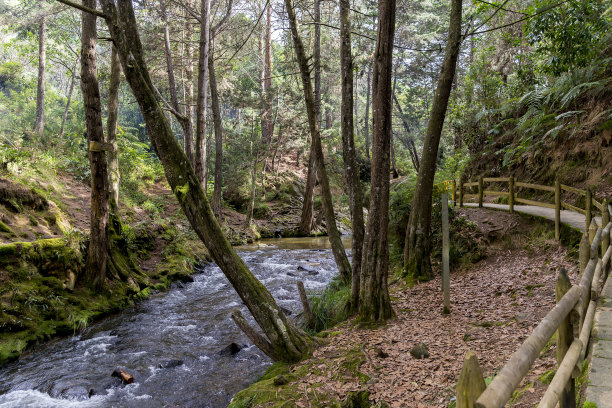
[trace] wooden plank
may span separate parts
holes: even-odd
[[[578,207],[576,207],[568,203],[562,202],[561,204],[563,208],[585,215],[586,213],[586,211],[585,210]]]
[[[509,178],[505,177],[491,177],[489,178],[483,178],[483,181],[486,182],[509,182]]]
[[[478,198],[478,194],[466,194],[468,193],[464,194],[464,198]]]
[[[516,197],[515,200],[517,202],[529,205],[537,206],[547,208],[555,209],[555,205],[550,203],[544,203],[536,201]]]
[[[449,227],[448,198],[447,194],[442,194],[441,198],[442,212],[442,224],[443,240],[442,261],[443,269],[442,276],[443,298],[443,314],[450,314],[450,275],[449,256],[450,250]]]
[[[580,195],[586,196],[586,191],[573,187],[561,184],[561,186],[562,190],[566,191]]]
[[[509,196],[509,192],[496,191],[490,190],[484,190],[484,195],[489,196]]]
[[[604,207],[602,203],[600,203],[595,199],[593,199],[592,202],[593,206],[594,206],[601,211]]]
[[[464,183],[463,186],[466,187],[473,187],[478,186],[478,182],[467,182],[469,183]]]
[[[528,188],[546,191],[555,192],[554,187],[550,186],[538,185],[538,184],[519,182],[515,182],[515,186],[518,187]]]
[[[538,357],[540,353],[557,329],[561,321],[569,314],[580,299],[583,290],[577,286],[573,286],[544,318],[516,352],[512,355],[510,359],[475,403],[477,408],[498,408],[504,406]]]
[[[559,398],[570,379],[583,348],[583,344],[579,339],[575,339],[571,345],[558,369],[537,408],[555,408],[559,400]]]

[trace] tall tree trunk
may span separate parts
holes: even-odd
[[[404,253],[404,266],[406,272],[414,276],[427,278],[431,277],[431,263],[430,259],[431,249],[430,236],[431,222],[432,192],[440,138],[443,126],[460,47],[461,36],[462,0],[452,0],[448,40],[444,59],[434,98],[426,133],[422,156],[407,229]]]
[[[396,4],[395,0],[379,0],[378,7],[379,20],[377,42],[374,57],[374,67],[372,88],[373,98],[373,128],[371,182],[371,191],[368,218],[363,248],[362,273],[358,319],[365,323],[383,322],[393,315],[388,289],[389,250],[388,241],[388,224],[390,148],[392,127],[391,108],[391,93],[392,59],[395,23]]]
[[[394,106],[396,107],[400,115],[404,129],[407,135],[407,145],[413,166],[418,173],[420,166],[418,153],[414,142],[414,138],[410,135],[411,131],[406,118],[404,114],[403,110],[397,98],[395,93],[393,93]]]
[[[369,161],[370,159],[370,146],[369,123],[369,116],[371,87],[372,87],[371,81],[372,67],[373,63],[370,63],[368,68],[366,88],[367,88],[366,95],[365,119],[364,124],[364,130],[365,142],[366,154]]]
[[[302,211],[299,229],[300,235],[310,235],[312,231],[314,219],[314,191],[316,186],[318,166],[318,159],[315,146],[315,141],[311,139],[309,158]],[[321,74],[320,63],[320,0],[314,0],[314,54],[313,58],[314,68],[314,107],[316,120],[320,127],[321,115],[321,102],[320,79]]]
[[[118,157],[117,134],[119,99],[119,93],[121,66],[118,53],[116,47],[112,44],[111,63],[111,71],[109,87],[108,104],[107,131],[107,142],[112,146],[108,154],[109,191],[110,207],[112,213],[118,217],[119,189],[120,175]]]
[[[36,114],[35,131],[43,141],[44,135],[44,111],[45,89],[46,52],[46,39],[47,35],[46,18],[46,14],[42,14],[39,24],[39,42],[38,65],[38,80],[37,87],[36,110]],[[41,10],[44,10],[45,0],[41,0],[41,5],[40,3]]]
[[[332,199],[328,178],[324,162],[319,130],[319,124],[316,117],[315,104],[309,68],[302,41],[299,35],[297,19],[292,0],[285,0],[295,52],[301,75],[304,95],[311,137],[313,141],[317,158],[318,170],[321,184],[323,207],[325,215],[327,230],[328,235],[334,256],[341,278],[347,283],[351,281],[351,267],[349,262],[336,225]]]
[[[193,112],[194,96],[194,80],[193,57],[193,47],[191,44],[193,37],[193,30],[190,22],[186,14],[184,27],[186,40],[185,47],[185,59],[184,63],[185,79],[185,128],[183,128],[184,150],[189,161],[194,168],[196,168],[194,146]],[[192,0],[187,0],[186,5],[191,8],[192,4]]]
[[[253,162],[251,169],[250,191],[245,222],[244,227],[249,228],[251,224],[252,220],[255,201],[256,191],[256,170],[259,159],[259,146],[255,146],[255,133],[254,129],[255,123],[255,117],[252,117],[252,122],[250,142],[250,151]]]
[[[107,268],[107,254],[109,250],[108,231],[109,210],[108,205],[108,178],[106,160],[106,156],[103,149],[104,135],[101,112],[101,105],[99,88],[97,76],[97,55],[96,51],[97,41],[96,16],[82,12],[81,85],[85,109],[85,113],[91,174],[91,200],[90,237],[86,271],[86,275],[88,282],[98,289],[104,286]],[[95,9],[96,0],[83,0],[83,6]]]
[[[394,144],[394,135],[392,130],[391,135],[390,147],[391,153],[390,151],[391,157],[391,165],[392,177],[395,179],[399,177],[399,173],[397,167]]]
[[[208,62],[209,68],[209,74],[211,98],[211,102],[215,139],[215,159],[214,182],[214,188],[212,202],[212,206],[214,213],[218,220],[221,220],[222,210],[222,196],[223,176],[222,172],[223,166],[223,130],[220,106],[214,61],[214,41],[211,48]]]
[[[353,103],[353,70],[351,40],[350,0],[340,0],[341,38],[340,48],[342,85],[341,120],[341,126],[344,166],[349,198],[349,205],[351,216],[353,233],[351,297],[351,310],[357,311],[359,299],[360,278],[364,232],[363,201],[358,169],[356,162],[356,155],[354,142]]]
[[[118,0],[116,8],[113,0],[101,0],[104,13],[109,16],[107,23],[111,35],[118,47],[124,73],[143,114],[151,142],[163,165],[167,179],[192,227],[206,245],[211,255],[235,289],[263,331],[267,338],[252,332],[250,337],[265,353],[275,360],[296,361],[309,354],[313,347],[313,340],[286,317],[264,285],[258,281],[225,238],[213,213],[203,189],[192,167],[187,164],[187,158],[174,138],[167,119],[157,100],[152,81],[145,63],[131,0]],[[245,322],[239,320],[239,313],[235,313],[235,321]]]
[[[67,100],[64,112],[62,118],[61,126],[59,135],[58,139],[62,140],[65,130],[65,126],[67,119],[68,114],[74,89],[75,82],[76,76],[76,72],[79,62],[78,56],[73,67],[72,72],[68,95],[67,96]]]
[[[195,167],[196,173],[204,190],[206,191],[206,173],[207,155],[206,132],[207,110],[207,91],[208,69],[209,47],[210,21],[210,0],[201,0],[200,29],[199,51],[198,72],[198,90],[196,114],[196,138]]]
[[[172,107],[178,112],[180,112],[177,93],[173,62],[171,50],[168,16],[167,15],[166,5],[164,0],[160,0],[160,10],[164,26],[163,30],[164,32],[164,44],[166,63],[167,67],[168,81]]]

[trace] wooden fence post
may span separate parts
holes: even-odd
[[[591,222],[588,228],[588,232],[589,244],[592,244],[596,236],[598,227],[595,220],[591,218]]]
[[[449,227],[448,198],[447,194],[442,194],[441,202],[442,206],[442,229],[443,237],[442,260],[443,271],[442,272],[443,300],[443,314],[450,314],[450,277],[449,254],[450,250]]]
[[[475,402],[485,389],[486,387],[481,368],[480,368],[476,354],[472,351],[468,351],[465,357],[462,369],[456,388],[456,408],[474,408]]]
[[[515,182],[514,177],[512,174],[509,179],[509,210],[512,215],[514,212],[515,195],[514,190],[514,186]]]
[[[462,176],[459,181],[459,195],[460,193],[459,199],[459,203],[460,207],[463,207],[464,199],[464,187],[463,176]]]
[[[590,249],[588,236],[586,232],[582,236],[579,246],[579,269],[580,275],[581,277],[589,261],[590,257]]]
[[[452,200],[453,206],[453,207],[456,206],[456,184],[455,179],[452,179],[451,186],[452,184],[451,202]]]
[[[585,226],[585,230],[588,230],[590,226],[592,218],[592,192],[590,187],[586,187],[586,200],[585,209],[586,213]]]
[[[601,215],[602,223],[601,228],[604,229],[610,221],[610,214],[608,208],[608,199],[604,199],[602,202],[602,217]],[[603,258],[609,246],[610,242],[610,237],[607,233],[602,236],[601,249],[601,257]]]
[[[560,240],[560,225],[561,219],[560,221],[561,205],[561,192],[560,181],[556,178],[554,183],[555,189],[555,239]]]
[[[558,367],[560,366],[574,339],[574,330],[570,313],[566,318],[561,321],[557,333],[557,345],[556,356]],[[559,408],[576,408],[575,385],[575,381],[571,378],[559,397]],[[567,275],[566,270],[562,268],[556,283],[555,292],[556,302],[558,303],[564,295],[568,292],[572,285]]]
[[[478,196],[479,194],[478,202],[478,206],[482,208],[483,207],[484,189],[484,183],[482,174],[479,178],[478,183]]]

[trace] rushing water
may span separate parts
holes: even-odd
[[[195,281],[162,293],[157,293],[132,308],[92,325],[76,336],[59,340],[39,348],[19,360],[0,369],[0,407],[225,407],[234,394],[261,375],[270,362],[237,328],[230,317],[231,311],[239,307],[246,317],[249,313],[219,268],[210,263],[194,276]],[[303,280],[307,290],[315,291],[323,288],[338,271],[325,238],[268,240],[262,245],[239,248],[239,253],[251,269],[273,294],[280,306],[291,311],[293,316],[302,311],[296,286],[296,280]],[[122,386],[111,374],[115,368],[120,368],[134,376],[134,384]],[[218,353],[232,342],[248,346],[232,356]],[[160,364],[174,359],[184,361],[180,366],[160,369]]]

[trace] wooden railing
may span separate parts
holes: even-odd
[[[468,351],[457,385],[457,408],[477,407],[482,408],[501,408],[508,402],[519,385],[554,333],[558,331],[557,340],[557,370],[538,406],[540,408],[554,408],[558,403],[560,408],[574,407],[576,398],[575,379],[579,374],[588,348],[596,305],[601,289],[600,281],[606,282],[611,268],[612,246],[612,223],[610,219],[612,207],[606,203],[597,203],[590,192],[555,183],[554,188],[527,183],[515,183],[512,178],[482,178],[476,183],[459,184],[460,204],[463,200],[463,188],[478,184],[479,190],[479,205],[487,193],[482,186],[486,181],[509,182],[509,193],[511,210],[514,201],[549,207],[552,204],[520,199],[514,194],[514,187],[532,188],[555,192],[555,207],[557,214],[561,206],[560,189],[578,194],[583,194],[588,198],[585,210],[568,205],[564,207],[586,214],[588,220],[591,213],[591,199],[594,206],[602,210],[602,227],[598,227],[593,219],[589,221],[587,233],[583,234],[579,252],[581,277],[579,284],[572,286],[564,270],[560,272],[556,287],[556,306],[549,312],[495,377],[488,387],[485,382],[475,354]],[[573,333],[576,322],[578,327],[577,336]],[[556,230],[558,229],[559,217],[557,216]],[[493,191],[492,195],[502,193]]]
[[[600,202],[593,198],[592,189],[588,187],[584,190],[562,184],[557,180],[553,186],[549,186],[531,183],[516,181],[513,176],[510,177],[480,177],[478,181],[466,182],[460,181],[458,189],[453,188],[453,197],[458,197],[459,205],[463,207],[464,199],[473,198],[478,200],[479,207],[483,207],[484,198],[487,196],[500,197],[498,196],[508,197],[509,210],[513,214],[515,204],[518,203],[535,206],[554,209],[555,211],[555,238],[560,239],[561,209],[565,209],[585,215],[585,231],[588,231],[593,217],[593,207],[599,209],[603,213],[608,204],[606,199]],[[550,202],[546,202],[527,199],[519,196],[516,190],[520,188],[536,190],[545,192],[554,193],[554,199]],[[584,209],[563,201],[562,196],[565,191],[574,194],[585,197],[585,207]],[[508,191],[485,190],[485,183],[508,183]],[[465,193],[465,189],[473,188],[478,187],[477,194],[471,193]]]

